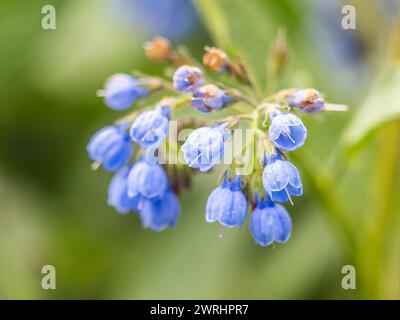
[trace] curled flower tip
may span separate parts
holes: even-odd
[[[313,89],[304,89],[295,91],[293,95],[289,96],[287,99],[289,106],[299,108],[301,111],[312,114],[320,111],[323,109],[325,102],[321,95],[317,90]]]
[[[151,59],[157,61],[170,61],[174,60],[174,58],[175,54],[173,52],[170,41],[164,37],[158,36],[153,39],[153,40],[146,43],[145,43],[144,47],[146,55]]]
[[[295,150],[301,147],[304,143],[306,139],[307,135],[307,130],[302,121],[296,116],[292,114],[286,113],[276,114],[272,119],[271,124],[269,130],[269,137],[274,143],[278,147],[283,150],[290,151]]]
[[[230,60],[228,56],[225,52],[218,48],[212,47],[211,48],[207,47],[205,48],[206,52],[203,56],[203,64],[208,67],[212,70],[216,72],[225,72],[229,70],[231,64]]]
[[[208,199],[206,207],[206,221],[210,223],[218,221],[224,226],[230,227],[241,226],[244,224],[246,217],[248,207],[246,198],[240,187],[240,176],[235,176],[232,181],[225,181],[211,193]]]
[[[95,161],[91,168],[97,169],[101,164],[106,171],[115,171],[121,168],[129,159],[132,153],[132,145],[129,136],[125,131],[124,127],[118,126],[108,126],[101,129],[94,134],[87,145],[87,150],[91,160]]]
[[[263,171],[262,180],[263,186],[267,195],[269,196],[272,201],[285,202],[289,201],[292,205],[293,203],[290,195],[297,196],[301,196],[303,193],[303,188],[299,172],[295,166],[291,162],[278,159],[273,160],[269,160]]]
[[[194,92],[192,100],[192,106],[201,112],[208,113],[214,110],[219,109],[229,103],[231,99],[226,93],[226,91],[220,89],[216,86],[212,84],[208,84],[201,87]]]
[[[203,84],[202,71],[198,68],[193,66],[183,65],[178,68],[175,72],[173,76],[173,82],[175,89],[181,92],[190,93],[194,92],[197,89]]]
[[[284,207],[271,201],[267,200],[260,201],[259,200],[250,217],[249,226],[250,232],[255,241],[260,245],[265,247],[275,242],[282,243],[286,242],[290,237],[292,226],[291,218]]]
[[[207,127],[198,128],[191,133],[181,148],[184,156],[184,159],[187,165],[192,168],[198,169],[203,172],[210,170],[214,166],[219,163],[223,156],[224,152],[224,142],[230,135],[230,131],[226,131],[224,128],[224,123],[213,128]]]
[[[127,74],[120,73],[112,76],[106,81],[104,90],[100,92],[104,99],[106,105],[112,109],[117,110],[124,110],[128,108],[139,98],[148,94],[149,90],[140,86],[138,80]]]
[[[133,197],[128,196],[127,184],[127,180],[131,167],[124,167],[117,172],[112,179],[109,185],[108,192],[108,204],[120,213],[125,214],[132,210],[137,210],[141,196],[138,194]]]
[[[151,229],[158,232],[168,228],[174,227],[176,224],[180,214],[180,208],[179,201],[176,195],[173,191],[168,189],[162,196],[158,198],[148,199],[144,198],[142,201],[142,205],[139,211],[139,215],[142,221],[143,227]]]
[[[170,108],[167,106],[158,106],[156,109],[144,112],[139,115],[134,121],[130,130],[130,137],[143,148],[154,147],[158,147],[165,139],[167,135],[169,123],[169,116]]]

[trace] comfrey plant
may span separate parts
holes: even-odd
[[[99,91],[107,106],[115,110],[134,108],[132,112],[112,125],[104,127],[94,134],[88,144],[87,149],[94,168],[102,167],[107,171],[115,172],[108,189],[108,204],[124,215],[132,211],[138,213],[144,227],[157,231],[176,225],[180,213],[179,196],[183,189],[190,187],[193,174],[197,171],[208,172],[219,163],[226,166],[219,185],[210,193],[205,209],[206,222],[217,222],[228,228],[243,226],[250,211],[249,229],[252,236],[259,245],[267,246],[275,242],[286,242],[290,237],[292,226],[291,218],[281,203],[293,202],[293,198],[303,195],[303,187],[298,169],[288,159],[288,153],[301,147],[307,139],[307,130],[299,116],[301,112],[311,114],[329,110],[344,111],[345,106],[326,103],[319,92],[314,89],[285,89],[264,98],[260,94],[248,69],[239,58],[236,63],[220,48],[207,48],[203,59],[204,69],[182,49],[174,50],[167,38],[158,37],[145,45],[146,54],[152,59],[173,66],[172,81],[159,77],[147,76],[135,71],[133,75],[117,74],[106,80],[104,89]],[[145,101],[157,91],[162,91],[166,96],[153,105]],[[205,113],[219,113],[222,109],[232,113],[214,120],[206,120]],[[246,129],[247,142],[237,144],[235,131]],[[194,117],[181,117],[177,111],[182,108],[193,108]],[[226,152],[228,142],[234,143],[230,153]]]

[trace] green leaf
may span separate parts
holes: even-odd
[[[231,40],[229,26],[228,22],[222,8],[217,1],[213,0],[195,0],[199,12],[213,38],[216,43],[222,47],[227,48],[231,48]]]
[[[240,54],[255,74],[256,79],[261,86],[265,81],[265,66],[267,54],[276,31],[272,26],[271,14],[262,1],[257,0],[253,1],[233,0],[196,0],[195,2],[204,21],[215,43],[230,53],[234,52]]]
[[[400,91],[400,64],[390,70],[385,71],[382,76],[377,81],[371,90],[368,96],[356,115],[345,132],[343,139],[343,142],[349,154],[353,154],[357,150],[366,142],[370,140],[379,129],[389,122],[400,118],[400,104],[398,98],[398,94]]]
[[[275,1],[255,0],[248,1],[240,0],[193,0],[215,44],[228,52],[234,58],[236,54],[241,57],[252,72],[256,83],[259,88],[264,88],[267,81],[266,68],[266,64],[273,41],[276,37],[278,29],[282,28],[287,31],[288,38],[288,42],[296,47],[296,55],[299,56],[299,48],[304,48],[304,42],[303,38],[306,31],[307,22],[310,20],[310,13],[313,6],[300,1],[284,0]]]

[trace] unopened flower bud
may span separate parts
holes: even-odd
[[[244,194],[241,190],[241,181],[240,176],[236,176],[229,182],[228,173],[225,176],[224,182],[212,192],[208,198],[206,208],[206,222],[212,223],[218,220],[223,226],[229,227],[242,226],[244,223],[246,218],[248,206],[246,198]]]
[[[212,70],[216,72],[222,72],[227,71],[228,68],[231,63],[226,53],[220,49],[218,48],[212,47],[210,48],[206,48],[206,52],[203,57],[203,64],[208,67]]]
[[[304,112],[311,113],[315,113],[320,111],[323,107],[325,102],[321,95],[317,90],[313,89],[305,89],[297,91],[291,96],[287,99],[291,107],[297,107]]]
[[[249,226],[250,232],[255,241],[260,245],[265,247],[275,242],[282,243],[286,242],[290,238],[292,226],[291,219],[286,209],[282,206],[273,202],[269,199],[256,199],[256,207],[253,211],[250,217]]]
[[[214,110],[219,109],[230,102],[231,98],[227,95],[225,91],[220,89],[216,86],[212,84],[208,84],[199,88],[193,95],[192,102],[192,106],[198,110],[204,113],[208,113]]]
[[[158,61],[166,61],[171,60],[173,53],[170,42],[169,40],[163,37],[159,36],[156,36],[152,41],[148,42],[144,45],[145,52],[147,56],[151,59]]]
[[[198,67],[186,65],[181,65],[175,72],[173,76],[173,84],[176,89],[181,92],[187,93],[191,93],[201,86],[203,84],[202,71]]]

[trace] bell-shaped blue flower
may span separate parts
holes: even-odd
[[[287,113],[273,113],[271,124],[269,130],[269,137],[274,143],[278,147],[284,150],[291,151],[297,149],[303,145],[307,136],[307,130],[300,118],[299,118],[293,114]]]
[[[124,110],[128,108],[140,97],[147,95],[149,92],[149,90],[145,88],[139,86],[138,80],[127,74],[118,73],[112,76],[106,81],[105,87],[103,93],[104,98],[106,103],[111,109],[118,110]]]
[[[291,218],[284,207],[269,200],[257,200],[256,207],[253,211],[250,217],[249,224],[250,233],[257,243],[262,246],[268,246],[274,242],[285,243],[290,237],[292,226]]]
[[[185,143],[183,144],[181,149],[183,153],[185,161],[188,166],[199,170],[203,172],[207,171],[220,162],[224,153],[224,142],[230,135],[230,131],[225,130],[226,122],[215,127],[202,127],[195,130],[189,135]]]
[[[140,198],[139,194],[132,198],[128,196],[127,187],[127,180],[130,169],[129,167],[124,167],[117,172],[112,179],[109,185],[108,190],[108,204],[114,208],[120,213],[125,214],[132,210],[137,210]]]
[[[168,130],[169,119],[169,115],[170,109],[166,106],[159,106],[153,110],[147,111],[140,114],[134,121],[130,130],[130,135],[132,139],[136,142],[143,148],[153,147],[157,147],[165,140]]]
[[[149,199],[143,198],[139,210],[139,215],[142,221],[143,227],[151,229],[155,231],[161,231],[166,228],[175,226],[179,216],[180,212],[180,208],[179,201],[175,193],[168,189],[161,198],[157,198]]]
[[[126,164],[130,157],[132,152],[132,144],[128,135],[125,131],[125,126],[108,126],[101,129],[94,134],[87,145],[87,150],[90,158],[98,164],[103,166],[106,171],[116,171]]]
[[[235,176],[231,182],[228,181],[228,173],[222,185],[213,190],[208,199],[206,207],[206,221],[210,223],[218,221],[223,225],[229,227],[242,226],[245,221],[248,207],[246,198],[241,189],[240,180],[240,176]]]
[[[227,104],[231,101],[231,98],[227,95],[225,91],[220,89],[216,86],[212,84],[208,84],[201,87],[194,92],[192,100],[192,106],[201,112],[208,113],[214,110],[219,109]]]
[[[168,179],[165,170],[158,164],[150,164],[145,160],[141,160],[134,164],[128,176],[128,193],[129,197],[136,197],[138,194],[144,197],[149,198],[161,197],[165,192],[168,186]]]
[[[267,164],[264,169],[262,178],[262,182],[265,190],[272,201],[285,202],[290,201],[292,204],[291,196],[302,196],[303,190],[299,172],[295,166],[288,161],[283,161],[278,156],[267,158]]]
[[[194,92],[198,88],[203,84],[202,71],[198,68],[194,66],[182,65],[175,72],[173,76],[173,82],[175,89],[181,92],[190,93]]]

